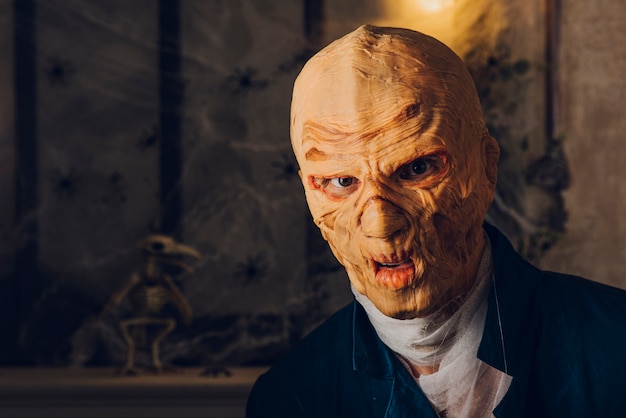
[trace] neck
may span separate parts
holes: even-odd
[[[449,304],[449,315],[451,316],[465,300],[468,293],[474,286],[478,278],[482,260],[485,255],[486,244],[485,233],[481,227],[475,237],[475,241],[470,247],[472,249],[468,256],[467,261],[463,264],[458,276],[458,286],[452,289],[452,293],[446,299],[448,302],[437,308],[438,309],[446,308],[444,307]]]
[[[412,374],[414,378],[416,378],[423,375],[428,375],[436,373],[439,369],[439,364],[435,365],[431,365],[423,366],[415,364],[409,362],[408,365]]]
[[[442,309],[427,316],[410,319],[399,319],[388,317],[376,308],[372,301],[352,288],[358,302],[362,305],[379,337],[388,347],[406,361],[407,365],[416,376],[432,374],[440,370],[442,360],[456,343],[467,331],[471,322],[485,302],[492,271],[491,262],[491,251],[487,241],[482,239],[483,252],[479,252],[479,260],[474,270],[474,276],[467,287],[463,292],[458,294],[456,302],[450,302],[454,307],[454,312],[450,314],[451,309]],[[479,326],[471,332],[482,332]]]

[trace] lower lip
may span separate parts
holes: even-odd
[[[410,285],[414,279],[415,275],[415,265],[411,262],[406,262],[394,267],[379,266],[375,276],[377,284],[380,286],[396,290],[404,288]]]

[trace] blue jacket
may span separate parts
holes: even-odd
[[[506,238],[495,227],[484,225],[491,240],[494,264],[494,279],[488,298],[488,310],[478,358],[513,377],[509,390],[493,413],[497,417],[626,417],[626,291],[573,276],[541,271],[529,264],[516,253]],[[303,340],[284,360],[274,366],[255,383],[248,400],[247,418],[350,417],[438,417],[411,376],[391,351],[381,342],[360,305],[354,302],[335,314]]]

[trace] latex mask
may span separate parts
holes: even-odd
[[[492,200],[497,176],[498,145],[487,131],[473,81],[464,63],[452,50],[433,38],[411,30],[363,26],[326,47],[307,62],[295,82],[291,110],[291,138],[311,214],[338,260],[344,266],[355,289],[369,298],[382,313],[395,318],[421,317],[441,309],[453,311],[473,283],[484,246],[483,219]]]

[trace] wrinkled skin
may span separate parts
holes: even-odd
[[[397,318],[422,317],[442,308],[454,311],[473,282],[484,247],[483,218],[493,198],[499,150],[496,142],[487,132],[473,82],[463,63],[452,51],[434,39],[410,30],[364,26],[328,46],[307,63],[296,81],[292,100],[291,137],[311,214],[337,259],[343,264],[355,289],[364,294],[386,315]]]

